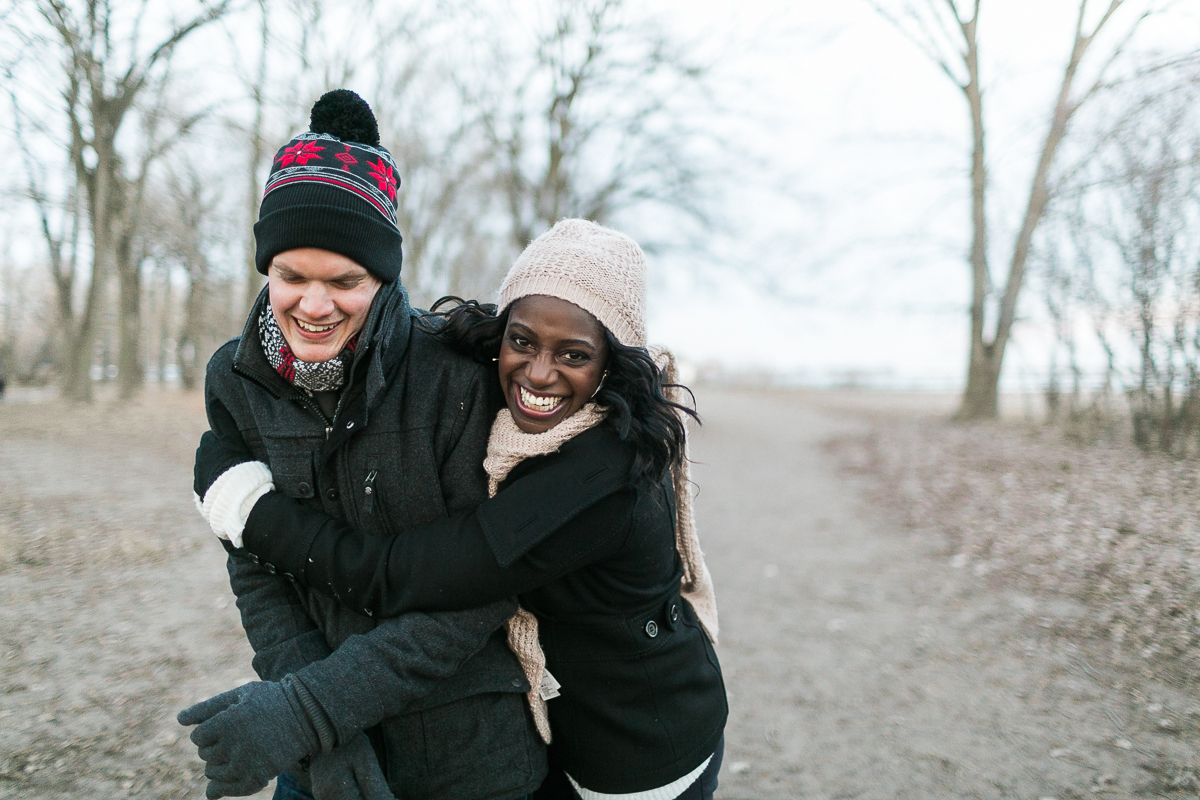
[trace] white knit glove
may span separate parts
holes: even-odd
[[[210,487],[203,499],[194,493],[194,501],[202,516],[219,538],[227,540],[235,547],[242,548],[242,535],[249,515],[258,499],[274,488],[272,472],[265,463],[257,461],[239,463],[222,473]]]

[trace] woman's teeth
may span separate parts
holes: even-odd
[[[518,386],[519,397],[523,405],[531,410],[539,412],[548,412],[554,410],[557,406],[561,404],[564,398],[560,397],[540,397],[531,393],[522,387]]]
[[[335,323],[327,325],[315,325],[304,322],[298,319],[295,319],[296,324],[303,330],[315,333],[322,333],[333,329],[339,323]]]

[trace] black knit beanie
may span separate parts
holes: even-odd
[[[353,91],[341,89],[326,93],[311,108],[310,131],[293,138],[277,153],[265,189],[255,229],[257,270],[265,275],[274,256],[290,249],[310,247],[332,251],[355,261],[386,284],[397,280],[402,264],[401,238],[397,218],[398,171],[390,153],[380,145],[377,124],[368,104]]]

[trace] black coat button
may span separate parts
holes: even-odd
[[[653,620],[649,620],[645,626],[645,632],[650,638],[654,638],[658,635],[659,629],[657,623]]]
[[[669,618],[670,622],[675,623],[679,622],[680,613],[679,609],[678,604],[672,603],[670,607],[669,614]]]
[[[307,482],[300,482],[297,486],[298,491],[303,495],[306,496],[310,495],[312,491],[311,485]]]
[[[517,678],[513,678],[511,682],[513,686],[518,688],[522,686],[522,682],[521,680]]]
[[[338,497],[338,490],[335,488],[329,488],[326,492],[326,497],[331,501],[336,501]]]
[[[269,575],[275,575],[277,571],[276,567],[272,564],[268,563],[263,566]]]

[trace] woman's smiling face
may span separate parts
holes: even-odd
[[[542,295],[531,295],[512,303],[499,354],[499,377],[509,411],[518,427],[526,433],[539,433],[550,429],[582,407],[595,393],[601,382],[608,353],[604,328],[593,316],[576,305],[561,299]]]

